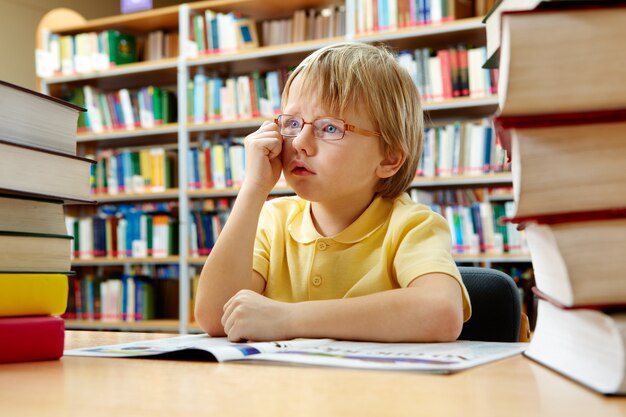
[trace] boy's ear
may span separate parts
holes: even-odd
[[[382,179],[392,177],[401,167],[406,159],[406,155],[400,151],[396,151],[391,153],[382,159],[377,167],[376,174],[377,172],[378,177]]]

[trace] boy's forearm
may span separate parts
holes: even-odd
[[[388,342],[428,342],[451,341],[457,339],[462,323],[462,312],[455,301],[448,296],[438,297],[429,294],[425,295],[417,288],[404,288],[360,297],[345,299],[303,302],[292,305],[290,332],[293,337],[324,338]]]
[[[267,197],[251,189],[241,189],[228,220],[217,241],[206,261],[201,273],[196,299],[195,311],[196,320],[204,330],[216,336],[223,332],[220,322],[223,305],[238,291],[242,289],[254,289],[252,270],[252,261],[254,242],[260,211]]]

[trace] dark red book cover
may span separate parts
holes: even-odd
[[[572,306],[565,306],[563,305],[553,298],[549,296],[542,291],[536,287],[532,287],[532,291],[535,296],[539,299],[546,301],[555,306],[561,309],[566,310],[579,310],[583,309],[601,311],[607,314],[622,312],[626,311],[626,304],[618,303],[620,304],[583,304]]]
[[[31,316],[29,317],[6,317],[0,318],[0,357],[0,363],[7,363],[50,360],[57,360],[63,355],[64,343],[64,322],[61,318],[53,316]]]
[[[514,223],[519,224],[518,229],[523,229],[527,223],[552,224],[569,223],[574,222],[610,220],[626,218],[626,207],[619,207],[621,208],[605,209],[592,211],[570,212],[565,212],[550,214],[531,216],[522,216],[511,218],[507,217],[503,217],[498,220],[498,224]]]

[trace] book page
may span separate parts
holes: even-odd
[[[448,343],[378,343],[339,341],[328,339],[299,339],[288,341],[245,343],[231,343],[225,338],[212,338],[206,335],[193,335],[172,338],[69,350],[64,351],[67,356],[115,357],[147,357],[164,356],[169,358],[206,360],[223,362],[228,361],[255,360],[318,366],[326,366],[369,369],[415,371],[435,373],[450,373],[522,353],[528,347],[528,343],[500,343],[494,342],[460,341]]]
[[[377,343],[338,341],[334,341],[323,345],[297,349],[288,349],[280,350],[270,353],[261,353],[244,359],[274,361],[296,363],[306,365],[328,366],[367,369],[417,371],[433,373],[449,373],[473,367],[482,364],[522,353],[528,347],[528,343],[500,343],[494,342],[460,341],[448,343]]]

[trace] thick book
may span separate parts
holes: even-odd
[[[66,275],[52,273],[48,274],[22,273],[6,273],[0,272],[0,317],[7,316],[61,315],[65,312],[68,300],[68,279]]]
[[[568,8],[537,9],[528,11],[502,13],[501,31],[499,94],[500,116],[525,116],[532,119],[534,115],[559,113],[570,114],[626,108],[626,85],[623,81],[626,56],[623,52],[622,40],[626,38],[626,5],[621,2],[596,2],[596,6]]]
[[[287,341],[281,341],[246,343],[231,343],[225,338],[213,338],[206,335],[194,335],[163,339],[70,350],[65,351],[65,355],[70,356],[156,358],[191,359],[223,362],[228,361],[260,361],[278,363],[384,370],[413,371],[435,373],[451,373],[519,354],[527,347],[528,343],[511,343],[460,341],[449,343],[378,343],[343,341],[328,339],[298,339]]]
[[[0,230],[8,230],[16,232],[56,234],[67,234],[62,200],[55,200],[32,198],[16,195],[5,195],[0,193]]]
[[[538,289],[559,303],[567,307],[586,305],[617,305],[626,304],[626,281],[623,276],[626,265],[626,210],[622,210],[613,218],[591,220],[582,218],[573,221],[548,224],[532,222],[526,224],[524,229],[532,260],[536,285]],[[612,213],[604,213],[608,216]]]
[[[511,161],[513,192],[516,209],[514,216],[520,218],[562,213],[595,211],[626,207],[626,171],[624,167],[626,159],[626,108],[623,117],[610,121],[592,119],[574,124],[565,124],[555,114],[553,119],[544,118],[545,126],[527,127],[512,127],[506,131],[511,141]]]
[[[494,5],[486,14],[483,20],[486,27],[486,37],[487,59],[486,68],[497,68],[499,63],[499,54],[501,39],[501,20],[503,13],[516,11],[531,10],[538,8],[564,7],[578,4],[579,5],[587,3],[599,3],[604,0],[499,0]]]
[[[46,151],[32,147],[10,143],[0,138],[0,192],[5,193],[13,193],[52,197],[63,200],[89,202],[91,198],[90,189],[90,170],[94,161],[87,159],[51,151]]]
[[[0,81],[0,139],[16,143],[58,152],[69,155],[76,155],[76,143],[77,123],[79,115],[84,109],[62,100],[27,89],[4,81]]]
[[[64,321],[60,318],[53,316],[31,316],[29,317],[10,317],[0,318],[0,359],[0,363],[7,363],[51,360],[55,360],[63,356],[64,340]]]
[[[565,309],[555,305],[544,299],[539,299],[536,327],[529,347],[523,354],[529,358],[575,381],[603,394],[626,394],[626,309],[619,309],[608,311],[589,309]]]
[[[27,233],[22,233],[7,231],[0,231],[0,270],[7,272],[36,272],[67,271],[71,270],[72,236],[66,235]]]

